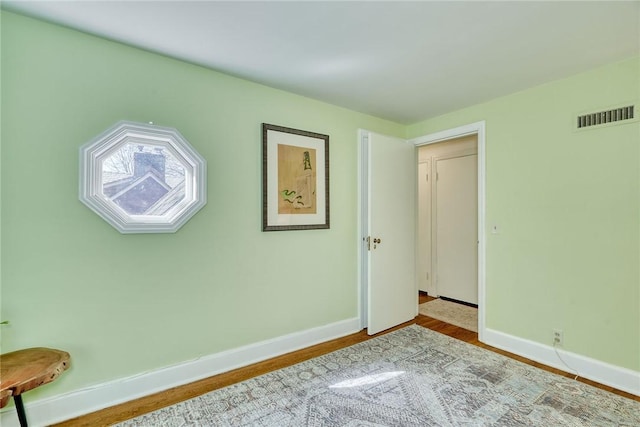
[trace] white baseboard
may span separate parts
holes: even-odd
[[[353,318],[324,326],[318,327],[203,357],[133,376],[112,381],[61,395],[30,402],[27,394],[25,394],[25,409],[30,426],[43,426],[70,419],[125,402],[225,372],[320,343],[361,331],[360,318]],[[19,427],[15,407],[0,413],[0,424],[4,427]]]
[[[485,329],[483,342],[487,344],[527,358],[540,363],[571,373],[577,372],[579,376],[635,395],[640,396],[640,372],[635,371],[606,363],[558,348],[557,352],[563,360],[560,360],[554,347],[542,344],[490,329]]]

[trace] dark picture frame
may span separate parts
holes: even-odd
[[[263,153],[262,172],[263,190],[262,194],[263,208],[263,231],[330,229],[329,166],[329,135],[264,123],[262,123],[262,145]]]

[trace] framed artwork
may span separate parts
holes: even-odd
[[[326,229],[330,228],[329,202],[329,136],[322,134],[263,123],[262,130],[263,156],[263,231]]]

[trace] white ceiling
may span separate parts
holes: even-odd
[[[574,74],[594,67],[640,54],[640,1],[557,2],[325,2],[113,1],[37,2],[4,0],[2,8],[43,19],[204,66],[260,83],[401,123],[411,123]]]

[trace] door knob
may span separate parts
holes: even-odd
[[[371,250],[371,240],[370,236],[365,237],[367,238],[363,238],[363,242],[364,240],[367,244],[367,249],[370,250]],[[373,238],[373,249],[375,249],[377,248],[377,244],[379,244],[381,243],[381,239],[379,238]]]

